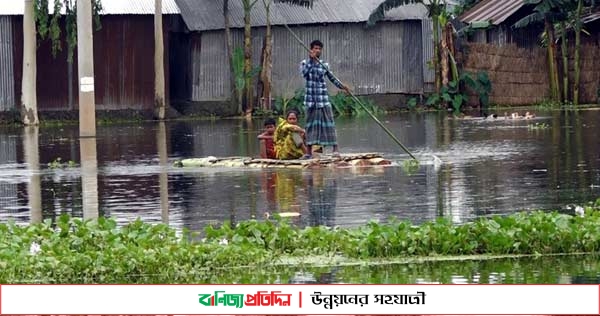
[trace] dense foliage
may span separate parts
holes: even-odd
[[[65,20],[64,25],[66,36],[67,47],[68,51],[67,56],[69,62],[72,62],[73,52],[77,44],[77,26],[76,15],[77,11],[76,4],[76,0],[35,0],[35,15],[37,32],[42,40],[48,38],[52,41],[52,52],[54,57],[58,51],[62,50],[61,41],[61,35],[62,31],[60,22],[63,16]],[[101,28],[99,14],[103,9],[101,0],[92,0],[92,6],[94,21],[97,29]],[[52,10],[50,10],[50,4],[52,4]]]

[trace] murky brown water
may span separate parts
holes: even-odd
[[[91,217],[99,215],[112,216],[123,222],[139,217],[150,222],[164,221],[177,228],[201,229],[207,222],[236,221],[278,212],[298,212],[302,215],[294,220],[301,225],[358,225],[374,219],[384,220],[392,216],[419,222],[445,215],[457,223],[492,214],[504,214],[522,210],[564,208],[567,204],[593,200],[600,196],[600,111],[589,110],[577,112],[538,112],[538,118],[531,121],[487,121],[479,119],[448,120],[445,115],[434,113],[391,116],[382,118],[400,140],[420,158],[433,153],[444,162],[439,167],[424,163],[416,173],[408,174],[402,167],[326,170],[245,170],[197,168],[183,169],[172,167],[174,159],[207,156],[258,156],[256,137],[262,127],[262,121],[247,122],[235,120],[170,122],[166,124],[148,123],[119,126],[99,126],[97,139],[78,140],[78,126],[56,128],[0,128],[0,221],[12,220],[23,223],[54,217],[62,213]],[[340,146],[343,152],[380,152],[392,160],[403,161],[407,156],[369,117],[359,119],[341,119],[337,121]],[[63,162],[74,161],[78,165],[70,168],[49,168],[48,164],[59,157]],[[546,122],[551,128],[531,131],[527,125]]]

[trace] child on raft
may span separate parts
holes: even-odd
[[[264,123],[264,128],[265,128],[264,132],[259,135],[258,138],[260,142],[260,157],[264,159],[277,159],[276,157],[274,141],[274,136],[276,121],[272,118],[268,118]]]

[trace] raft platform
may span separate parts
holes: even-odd
[[[243,167],[248,168],[308,168],[331,167],[341,168],[348,167],[388,166],[393,164],[390,160],[383,158],[383,155],[376,153],[359,153],[357,154],[343,154],[339,157],[335,157],[328,155],[324,155],[316,156],[312,159],[299,159],[289,160],[267,159],[247,157],[216,157],[212,156],[200,158],[192,158],[175,161],[174,166],[179,167],[224,167],[239,168]]]

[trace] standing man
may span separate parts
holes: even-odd
[[[312,159],[312,145],[329,146],[333,147],[333,156],[339,157],[335,125],[332,108],[329,101],[327,87],[325,81],[325,76],[338,88],[350,93],[350,89],[336,78],[331,72],[328,64],[321,61],[320,58],[323,46],[322,42],[318,40],[314,40],[310,45],[309,59],[301,62],[300,69],[301,73],[306,81],[306,92],[304,102],[306,109],[307,117],[305,129],[306,131],[306,138],[307,152],[303,159]]]

